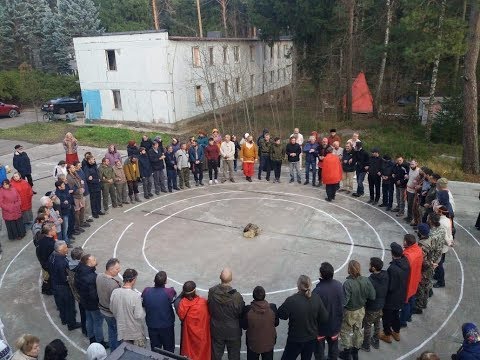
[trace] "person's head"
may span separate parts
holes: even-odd
[[[209,145],[214,145],[214,140],[211,136],[208,140]]]
[[[335,150],[336,150],[338,149],[340,144],[339,145],[339,141],[334,141],[332,145]]]
[[[75,174],[76,172],[76,168],[73,164],[69,164],[68,166],[67,164],[67,170],[69,174]]]
[[[437,183],[440,178],[441,180],[441,175],[437,174],[438,173],[434,173],[429,177],[429,181],[431,184],[435,184]]]
[[[171,143],[174,145],[178,144],[179,140],[177,138],[173,137],[172,138]]]
[[[139,153],[143,155],[146,154],[146,148],[144,147],[140,147],[139,149]]]
[[[55,183],[55,187],[60,190],[65,190],[65,182],[58,180]]]
[[[123,277],[123,281],[125,285],[130,285],[133,287],[135,283],[138,276],[138,272],[134,269],[129,268],[125,270],[122,277]]]
[[[56,339],[52,341],[45,347],[44,360],[64,360],[67,358],[68,354],[68,350],[62,340],[58,339]]]
[[[436,353],[428,351],[424,351],[417,359],[418,360],[440,360],[440,358]]]
[[[131,163],[135,163],[139,160],[138,159],[136,155],[132,155],[131,157],[130,155],[130,161]]]
[[[247,142],[252,143],[253,143],[253,136],[251,135],[249,135],[247,139]]]
[[[351,277],[356,278],[360,276],[361,276],[361,267],[359,262],[355,260],[350,260],[348,264],[348,273]]]
[[[114,144],[110,144],[108,148],[108,152],[113,153],[117,150],[116,149]]]
[[[372,151],[372,156],[377,157],[379,157],[379,149],[377,148],[373,148]]]
[[[127,144],[127,147],[136,147],[136,141],[134,140],[129,140]]]
[[[417,241],[415,236],[412,234],[407,234],[404,236],[403,243],[403,247],[406,248],[407,248],[415,244],[416,244]]]
[[[122,163],[121,160],[117,159],[115,161],[115,166],[118,168],[122,167]]]
[[[95,164],[95,158],[92,156],[88,156],[87,159],[88,164],[92,165]]]
[[[353,132],[352,138],[355,142],[356,141],[359,139],[359,133],[355,132],[354,134]]]
[[[73,137],[72,133],[71,132],[67,132],[65,135],[65,138],[68,139],[72,139]]]
[[[167,148],[167,152],[172,153],[173,151],[173,146],[172,145],[168,145]]]
[[[10,181],[8,179],[4,179],[2,182],[2,188],[7,189],[9,189],[11,185],[10,186]]]
[[[67,243],[65,241],[61,240],[57,240],[54,245],[54,251],[62,255],[67,255],[68,251]]]
[[[430,227],[431,228],[435,228],[440,226],[440,217],[438,214],[434,213],[430,213],[427,218],[427,222]]]
[[[121,269],[120,262],[118,258],[111,258],[107,261],[106,266],[106,274],[111,275],[109,276],[114,277],[116,276],[120,273]]]
[[[261,286],[256,286],[253,291],[253,299],[256,301],[261,301],[265,300],[266,294],[265,289]]]
[[[75,167],[78,172],[81,168],[81,163],[78,161],[76,160],[71,163],[75,166]]]
[[[333,137],[336,135],[336,129],[330,129],[330,136]]]
[[[291,136],[290,138],[290,142],[291,144],[295,144],[296,142],[296,137],[295,136]]]
[[[13,180],[16,181],[20,181],[21,179],[21,177],[19,173],[17,172],[15,172],[12,177]]]
[[[293,133],[295,134],[299,134],[299,128],[295,128]]]
[[[370,260],[369,267],[369,271],[372,273],[377,273],[381,271],[383,267],[383,262],[380,258],[376,257],[371,257]]]
[[[392,258],[397,259],[402,257],[403,255],[403,248],[401,245],[396,242],[392,242],[390,245],[391,250]]]
[[[232,270],[229,268],[227,267],[223,269],[220,275],[220,279],[222,284],[228,284],[232,282],[233,278]]]
[[[404,161],[403,157],[399,156],[396,158],[396,162],[398,165],[402,165]]]
[[[182,150],[186,150],[186,143],[181,143],[180,147]]]
[[[326,281],[333,279],[334,274],[334,270],[333,266],[329,263],[327,262],[323,262],[320,267],[319,270],[320,274],[320,278],[323,280],[328,280]]]
[[[102,165],[109,166],[110,164],[110,160],[108,158],[104,157],[101,162],[102,162]]]
[[[231,136],[228,134],[226,134],[225,137],[224,136],[226,142],[229,142],[231,140]]]
[[[480,334],[479,330],[475,324],[473,323],[464,323],[462,326],[462,333],[464,340],[465,343],[472,344],[480,342]]]
[[[76,260],[80,261],[81,260],[83,255],[84,255],[84,251],[82,247],[76,247],[72,249],[70,255],[72,259],[72,260]]]
[[[84,254],[81,258],[80,262],[84,265],[88,266],[93,268],[97,266],[97,261],[95,257],[93,255],[89,254]]]
[[[264,137],[267,142],[270,141],[270,134],[269,133],[265,133]]]
[[[143,141],[147,141],[148,139],[148,135],[144,134],[143,136],[142,134],[142,139]]]
[[[86,360],[103,360],[107,358],[107,353],[105,348],[102,344],[94,342],[89,345],[86,352]]]
[[[49,211],[49,210],[45,205],[44,207],[43,205],[39,207],[37,211],[37,215],[48,215]]]
[[[305,297],[310,298],[312,294],[312,283],[310,278],[306,275],[300,275],[297,281],[297,288],[299,292],[300,293],[304,295]]]
[[[236,140],[237,142],[237,138],[236,135],[232,135],[231,138],[231,140],[235,142]]]
[[[66,162],[64,160],[60,160],[58,163],[58,166],[65,167],[66,167]]]
[[[167,281],[167,275],[165,271],[160,271],[155,275],[154,282],[155,287],[164,287]]]
[[[417,168],[418,164],[416,160],[414,159],[413,160],[412,159],[410,163],[410,167],[413,171],[414,170]]]
[[[361,141],[357,141],[355,144],[355,150],[359,151],[360,150],[363,148],[363,143]]]
[[[93,156],[91,152],[89,151],[88,151],[84,153],[84,159],[86,159],[91,156]]]
[[[154,141],[152,146],[156,151],[158,149],[159,145],[159,143],[155,141]]]
[[[274,143],[278,145],[280,145],[281,141],[279,137],[275,137],[274,139]]]
[[[347,142],[345,145],[345,149],[348,153],[349,152],[352,150],[352,146],[350,142]]]
[[[56,233],[56,227],[54,223],[49,222],[45,222],[43,225],[41,230],[42,234],[47,235],[45,236],[53,237]]]
[[[430,233],[430,227],[429,225],[425,223],[422,223],[418,225],[417,230],[417,234],[420,240],[428,238]]]
[[[42,196],[40,199],[40,201],[41,205],[47,207],[45,208],[50,209],[53,205],[53,203],[50,197],[48,196]]]
[[[198,145],[198,143],[196,139],[193,139],[191,142],[191,143],[193,147],[197,147]]]
[[[188,299],[193,299],[196,295],[196,283],[193,281],[188,281],[184,283],[182,290],[183,296],[187,298]]]
[[[214,136],[218,136],[219,134],[218,128],[217,130],[215,127],[212,131],[212,135]]]
[[[14,148],[16,152],[20,153],[19,154],[23,152],[24,149],[23,148],[21,145],[16,145]]]
[[[35,223],[38,224],[43,224],[45,221],[45,217],[42,213],[42,215],[38,215],[35,219]]]
[[[324,137],[321,142],[322,146],[324,147],[328,146],[328,138]]]
[[[312,135],[310,136],[309,137],[309,141],[312,145],[313,144],[316,142],[316,137]]]
[[[14,346],[24,354],[30,357],[37,358],[38,358],[40,350],[40,342],[39,338],[33,335],[29,334],[23,334],[17,339]]]
[[[444,190],[448,188],[448,181],[447,179],[442,177],[443,178],[438,179],[436,185],[438,190]]]

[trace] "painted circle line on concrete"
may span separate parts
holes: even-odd
[[[145,234],[142,249],[143,256],[147,264],[156,272],[159,272],[150,262],[145,253],[146,242],[149,234],[155,227],[175,216],[185,211],[209,204],[224,201],[239,200],[263,200],[287,202],[303,206],[310,208],[327,216],[339,224],[345,231],[351,242],[350,250],[346,260],[335,272],[339,271],[346,266],[353,252],[354,245],[354,241],[346,226],[337,219],[324,211],[307,204],[297,203],[299,202],[283,199],[268,198],[248,197],[239,198],[217,199],[193,205],[185,208],[174,213],[159,221],[150,227]],[[279,290],[268,292],[265,294],[271,295],[296,290],[296,287],[287,289]],[[169,280],[181,286],[184,284],[170,277]],[[197,290],[204,292],[208,292],[208,289],[197,287]],[[243,296],[251,296],[251,293],[242,293]]]

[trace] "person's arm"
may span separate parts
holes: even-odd
[[[240,326],[241,326],[243,330],[247,330],[248,328],[248,313],[251,307],[250,305],[246,306],[245,306],[241,316],[240,322]]]
[[[319,301],[319,307],[317,315],[317,320],[318,324],[323,324],[327,322],[329,317],[329,315],[320,297],[318,295]]]
[[[345,302],[345,306],[349,303],[351,295],[351,290],[347,280],[343,285],[343,289]]]
[[[146,315],[144,308],[143,307],[141,295],[135,294],[139,296],[137,296],[133,305],[133,317],[138,320],[139,320],[143,319]]]
[[[289,299],[287,298],[283,304],[282,304],[278,310],[277,314],[279,319],[286,320],[288,320],[290,315],[290,309],[289,311],[288,301]]]
[[[276,328],[279,324],[278,310],[276,304],[271,303],[270,306],[270,307],[274,313],[275,315],[275,320],[274,324]]]

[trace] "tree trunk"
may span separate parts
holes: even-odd
[[[425,137],[427,141],[430,141],[433,121],[434,116],[433,111],[433,107],[435,100],[435,93],[438,74],[439,65],[440,59],[440,54],[436,54],[433,66],[431,82],[429,96],[429,101],[427,109],[427,116],[425,132]],[[441,7],[441,11],[439,16],[438,31],[438,40],[441,41],[442,37],[442,29],[446,8],[446,0],[442,0]]]
[[[154,27],[157,31],[160,29],[158,13],[157,8],[156,0],[151,0],[152,9],[152,13],[154,21]]]
[[[348,57],[346,63],[347,90],[346,95],[346,120],[351,123],[352,119],[352,77],[353,55],[353,38],[354,18],[355,0],[347,0],[348,8],[348,16],[349,20],[348,37]]]
[[[465,65],[464,76],[464,108],[463,131],[463,169],[465,173],[475,174],[479,174],[479,160],[478,137],[478,95],[476,69],[478,61],[480,46],[480,14],[478,0],[471,0],[471,8],[469,24],[468,41],[468,49],[464,61]]]
[[[390,28],[392,20],[392,14],[393,0],[386,0],[387,14],[387,18],[385,31],[384,44],[384,49],[383,53],[379,72],[377,85],[375,93],[374,108],[374,116],[378,118],[381,110],[382,90],[384,76],[387,58],[388,53],[387,52],[387,48],[389,44],[390,32]]]
[[[222,16],[222,20],[224,29],[224,36],[225,38],[228,37],[227,17],[227,4],[228,0],[217,0],[219,3],[221,7]]]
[[[454,59],[454,67],[453,72],[452,81],[453,94],[457,94],[458,78],[459,69],[460,61],[460,55],[456,55]],[[467,0],[463,0],[462,20],[465,20],[466,16],[467,6]]]

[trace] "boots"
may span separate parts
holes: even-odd
[[[364,339],[363,343],[361,347],[361,350],[363,350],[367,352],[370,352],[370,344],[369,339]]]
[[[378,349],[379,349],[379,339],[375,336],[374,335],[371,339],[371,344],[373,348]]]
[[[388,335],[383,332],[381,332],[379,336],[379,339],[385,342],[390,344],[391,342],[392,344],[392,336],[390,335]]]
[[[340,352],[338,357],[343,360],[351,360],[351,350],[350,348],[346,348]]]
[[[352,360],[357,360],[359,359],[358,354],[359,349],[357,348],[351,348],[351,354]]]
[[[133,203],[135,202],[133,196],[134,195],[129,195],[130,203],[134,204]]]
[[[398,332],[399,333],[392,331],[392,336],[397,342],[400,341],[400,333]]]
[[[134,197],[135,197],[135,201],[140,203],[141,202],[143,201],[140,199],[138,194],[135,194]]]

